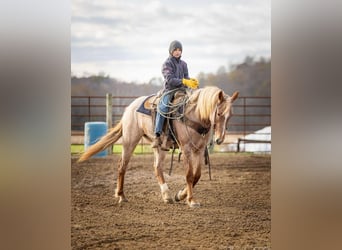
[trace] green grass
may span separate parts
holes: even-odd
[[[138,154],[151,153],[153,152],[151,146],[149,145],[142,145],[138,144],[135,149],[134,152],[134,154]],[[84,145],[71,145],[71,154],[80,154],[84,152]],[[114,145],[113,150],[114,155],[116,153],[118,154],[122,152],[122,145]]]

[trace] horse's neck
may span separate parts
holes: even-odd
[[[195,111],[196,105],[196,103],[189,103],[186,108],[185,111],[184,116],[185,114],[185,118],[198,123],[205,127],[209,127],[210,125],[210,121],[202,121],[199,116]]]

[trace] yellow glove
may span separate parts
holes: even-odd
[[[195,81],[197,86],[195,87],[197,88],[199,84],[198,80],[194,78],[190,78],[190,80]]]
[[[182,81],[182,83],[188,87],[189,87],[193,89],[199,88],[198,87],[199,84],[197,80],[193,78],[187,79],[183,78]]]

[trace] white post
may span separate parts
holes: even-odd
[[[107,127],[107,131],[112,128],[112,95],[111,93],[107,93],[106,96],[106,119]],[[112,153],[112,145],[108,150],[108,155],[111,155]]]

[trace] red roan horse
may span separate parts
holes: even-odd
[[[218,145],[224,141],[226,130],[228,120],[232,113],[232,103],[238,98],[238,91],[231,96],[226,95],[221,89],[211,86],[195,90],[189,97],[184,110],[184,119],[192,122],[185,122],[176,119],[171,121],[178,145],[183,155],[183,161],[185,169],[186,181],[186,186],[175,195],[175,200],[178,201],[185,199],[190,207],[197,207],[201,205],[193,198],[193,191],[194,187],[201,177],[201,167],[203,160],[206,147],[210,139],[210,133],[201,133],[190,124],[197,124],[208,130],[213,128],[214,134],[214,140]],[[114,195],[119,198],[119,202],[127,201],[123,191],[124,179],[128,163],[136,146],[143,136],[151,141],[154,136],[154,128],[151,116],[140,113],[136,111],[137,109],[146,98],[146,95],[136,99],[126,108],[121,120],[115,127],[111,128],[107,134],[80,156],[78,162],[84,161],[93,155],[113,145],[118,139],[122,137],[122,155],[119,163],[118,170],[117,188]],[[154,165],[155,174],[159,183],[163,200],[167,203],[172,203],[173,200],[163,174],[163,168],[162,164],[167,153],[159,148],[154,148],[154,154],[155,158]]]

